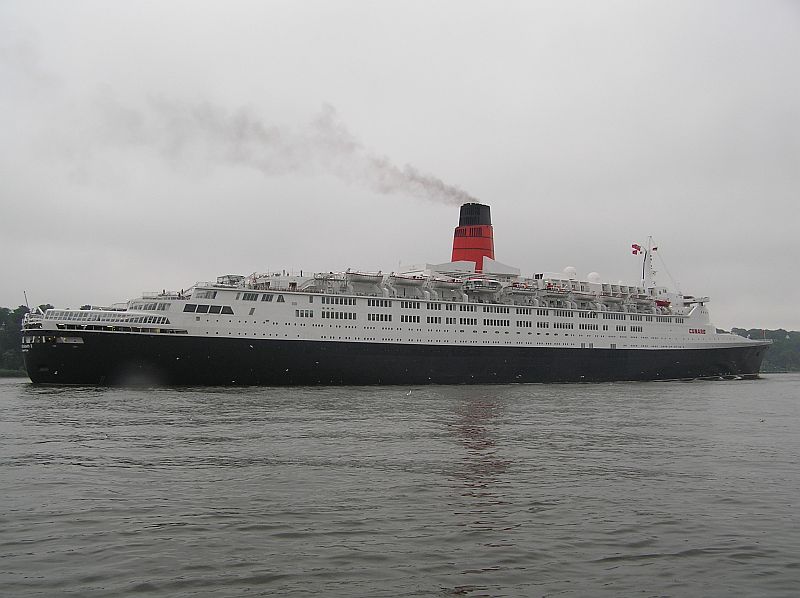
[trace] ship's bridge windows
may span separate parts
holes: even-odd
[[[203,290],[199,291],[196,291],[193,295],[195,299],[215,299],[217,295],[217,291],[207,290]]]
[[[247,301],[257,301],[258,299],[258,293],[250,292],[246,292],[242,294],[242,300]]]
[[[267,294],[262,295],[261,300],[262,301],[270,302],[273,301],[274,297],[274,295],[272,294],[267,293]]]
[[[233,312],[230,306],[215,306],[191,304],[186,304],[183,311],[189,313],[203,313],[220,314],[218,313],[233,315]]]
[[[285,302],[283,295],[278,295],[277,302]]]

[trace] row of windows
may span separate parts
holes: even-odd
[[[637,326],[633,325],[629,327],[632,332],[641,332],[643,331],[643,327],[641,326]]]
[[[198,290],[193,293],[192,297],[195,299],[215,299],[217,295],[217,291],[209,290]]]
[[[466,305],[463,304],[459,305],[459,310],[462,311],[468,311],[473,312],[477,310],[477,307],[474,305]]]
[[[392,321],[392,314],[367,314],[367,321]]]
[[[420,321],[420,316],[416,315],[401,315],[401,322],[419,323]]]
[[[441,310],[442,306],[442,304],[438,303],[426,303],[428,304],[426,306],[428,310]]]
[[[578,315],[579,317],[584,318],[596,319],[598,316],[597,312],[579,312]]]
[[[626,314],[622,313],[608,313],[604,312],[602,315],[603,319],[607,319],[624,320],[626,319]]]
[[[483,326],[510,326],[510,320],[487,319],[483,319]]]
[[[522,315],[531,315],[533,310],[530,308],[516,308],[516,313]]]
[[[616,331],[620,332],[621,331],[626,331],[626,326],[622,325],[617,325],[616,327]]]
[[[519,321],[518,319],[517,323],[517,327],[532,327],[532,322],[528,321]]]
[[[574,314],[573,311],[568,310],[556,309],[555,309],[551,311],[553,311],[553,315],[560,317],[573,317]]]
[[[579,329],[582,330],[598,330],[599,325],[597,324],[585,324],[581,323],[580,325],[579,323]]]
[[[313,310],[309,310],[305,309],[303,310],[295,310],[296,316],[297,317],[310,317],[308,318],[314,317]]]
[[[135,304],[130,307],[130,310],[135,311],[165,311],[169,309],[171,303],[165,302],[167,303],[157,303]]]
[[[348,305],[356,305],[356,299],[352,297],[326,296],[324,294],[322,297],[322,304]]]
[[[215,314],[222,314],[233,315],[234,313],[230,306],[194,304],[186,304],[183,311],[187,313],[198,313],[202,314],[206,313]]]
[[[441,323],[442,319],[441,317],[434,317],[428,316],[427,319],[427,323],[431,324],[432,323]]]
[[[483,306],[481,310],[485,313],[510,313],[510,307],[492,306]]]
[[[152,328],[132,326],[110,325],[91,325],[85,324],[81,325],[75,324],[57,324],[58,329],[79,330],[92,330],[101,331],[124,332],[159,333],[160,334],[188,334],[188,330],[180,330],[168,328]]]
[[[51,320],[80,321],[115,322],[144,323],[170,324],[168,318],[161,316],[132,316],[124,312],[110,313],[101,313],[86,311],[50,311],[45,315],[46,319]]]
[[[371,307],[391,307],[392,303],[390,300],[384,299],[367,299],[367,305]]]
[[[343,319],[356,320],[356,313],[352,312],[346,312],[322,311],[321,315],[323,319]]]
[[[477,318],[460,318],[460,324],[465,325],[477,325]]]
[[[537,323],[537,328],[549,328],[550,326],[549,322],[544,322],[540,321],[538,322]]]
[[[553,325],[554,328],[561,329],[573,329],[573,323],[561,322],[555,322]]]
[[[416,301],[401,301],[401,308],[416,309],[420,309],[420,302]]]
[[[259,294],[258,293],[250,292],[245,292],[244,294],[243,292],[241,299],[245,301],[258,301]]]

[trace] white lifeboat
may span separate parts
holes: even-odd
[[[462,287],[462,281],[457,279],[449,278],[432,278],[430,281],[431,287],[439,289],[456,289]]]
[[[423,276],[397,274],[393,274],[389,277],[388,281],[390,285],[418,286],[422,286],[427,280],[427,278]]]
[[[469,278],[464,283],[464,291],[472,293],[496,293],[502,289],[502,285],[500,281],[492,279],[480,278]]]
[[[383,274],[380,272],[370,272],[348,271],[346,274],[347,281],[352,283],[369,284],[379,284],[383,279]]]

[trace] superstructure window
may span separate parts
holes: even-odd
[[[391,307],[391,301],[386,299],[367,299],[367,305],[371,307]]]
[[[367,321],[392,321],[392,314],[367,314]]]
[[[227,315],[233,315],[234,313],[231,307],[229,306],[223,306],[222,308],[222,312],[220,313]]]
[[[209,309],[209,305],[198,305],[196,311],[196,313],[208,313]]]
[[[197,305],[195,304],[186,304],[183,311],[188,313],[192,313],[196,311]]]
[[[322,296],[322,304],[345,305],[356,305],[356,299],[351,297],[329,296]]]
[[[214,314],[218,314],[221,312],[222,306],[216,305],[211,305],[209,308],[209,313]]]

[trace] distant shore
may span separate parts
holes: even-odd
[[[8,378],[27,377],[27,373],[23,370],[14,370],[0,369],[0,378]]]

